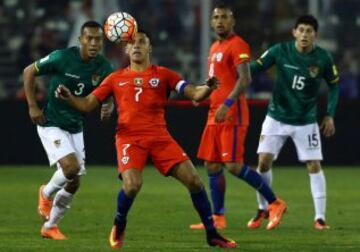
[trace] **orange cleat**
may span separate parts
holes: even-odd
[[[250,229],[255,229],[261,227],[262,223],[264,220],[269,218],[269,212],[266,210],[258,209],[257,212],[256,216],[250,220],[247,224],[247,227]]]
[[[227,225],[226,220],[224,215],[214,215],[216,214],[212,215],[214,221],[214,225],[216,229],[225,229]],[[201,230],[205,229],[203,223],[200,223],[196,224],[192,224],[190,225],[190,229],[197,230]]]
[[[277,227],[280,223],[283,215],[286,211],[287,207],[287,205],[282,199],[278,198],[278,199],[270,204],[268,208],[269,214],[269,222],[267,226],[267,230],[271,230]]]
[[[51,239],[56,240],[66,240],[67,238],[59,229],[57,226],[55,226],[51,228],[48,229],[43,225],[40,232],[42,237]]]
[[[318,219],[315,221],[314,228],[318,230],[323,230],[330,229],[330,226],[326,225],[325,221],[322,219]]]
[[[111,248],[116,249],[118,249],[122,247],[124,243],[123,241],[124,239],[125,229],[124,227],[123,231],[118,234],[118,229],[116,225],[113,225],[109,238],[109,241]]]
[[[212,247],[227,248],[232,249],[230,248],[235,248],[237,247],[237,243],[233,240],[222,237],[216,230],[212,230],[214,231],[207,232],[207,243]]]
[[[50,213],[52,206],[52,200],[48,199],[43,196],[43,190],[45,186],[46,185],[42,185],[39,189],[38,196],[38,212],[39,214],[42,218],[44,222],[48,220],[50,215]]]

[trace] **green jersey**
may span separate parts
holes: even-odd
[[[37,75],[50,75],[51,77],[50,83],[48,89],[48,100],[44,110],[44,113],[47,120],[45,126],[53,126],[58,127],[71,133],[77,133],[83,131],[83,121],[84,115],[71,107],[64,101],[55,97],[54,93],[59,84],[62,84],[69,88],[72,93],[76,96],[87,96],[96,87],[100,84],[103,79],[113,71],[110,63],[103,56],[99,55],[94,59],[87,61],[83,61],[80,55],[80,47],[70,47],[69,49],[57,50],[51,53],[47,56],[35,62],[35,67],[37,71]]]
[[[337,70],[329,53],[325,50],[316,45],[313,50],[306,54],[301,53],[296,49],[294,40],[293,42],[278,43],[263,53],[263,55],[255,62],[251,62],[251,70],[252,74],[266,70],[276,63],[276,79],[273,93],[268,108],[268,115],[281,122],[293,125],[303,125],[316,122],[317,116],[317,103],[319,95],[319,91],[322,79],[328,84],[329,90],[327,113],[330,116],[334,116],[339,94],[339,89],[338,84],[339,78]]]

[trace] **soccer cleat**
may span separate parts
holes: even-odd
[[[52,206],[52,200],[48,199],[43,196],[43,190],[45,186],[46,185],[42,185],[39,189],[38,196],[38,212],[39,214],[42,218],[44,222],[48,220],[50,215],[50,213]]]
[[[269,212],[266,210],[258,209],[257,212],[256,216],[253,218],[247,223],[247,227],[250,229],[254,229],[259,228],[264,220],[269,218]]]
[[[207,232],[207,242],[211,247],[228,248],[235,248],[237,247],[237,243],[233,240],[228,239],[223,237],[215,230]]]
[[[322,219],[318,219],[315,221],[314,228],[318,230],[323,230],[330,229],[330,226],[326,225],[325,221]]]
[[[277,227],[280,223],[283,215],[286,211],[287,207],[287,205],[282,199],[278,198],[278,199],[270,204],[269,204],[268,208],[269,214],[269,222],[267,226],[267,230],[271,230]]]
[[[51,239],[56,240],[66,240],[67,238],[59,229],[57,226],[55,226],[51,228],[48,229],[43,225],[40,232],[42,237]]]
[[[225,216],[223,215],[214,215],[216,214],[212,215],[214,221],[214,225],[216,229],[225,229],[227,225],[226,222]],[[201,230],[205,229],[203,223],[200,223],[196,224],[192,224],[190,225],[190,229],[197,230]]]
[[[117,249],[121,248],[124,243],[123,240],[124,242],[125,229],[125,225],[122,229],[122,231],[119,231],[119,228],[114,224],[111,230],[110,236],[109,237],[109,241],[111,248],[116,249]]]

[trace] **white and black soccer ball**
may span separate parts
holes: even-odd
[[[123,42],[128,42],[133,40],[136,33],[138,29],[136,20],[128,13],[124,12],[118,12],[111,14],[107,19],[104,25],[104,29],[105,35],[109,41],[116,43]]]

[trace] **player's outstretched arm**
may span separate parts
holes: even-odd
[[[185,87],[184,92],[184,96],[196,102],[200,102],[208,98],[212,92],[214,90],[218,87],[219,81],[214,77],[210,77],[212,78],[207,79],[205,84],[203,85],[195,85],[189,84]]]
[[[63,85],[59,85],[57,89],[55,91],[55,97],[65,100],[69,105],[83,113],[87,113],[91,111],[101,104],[93,94],[90,94],[85,97],[75,97],[68,88]]]
[[[31,119],[34,124],[43,125],[46,121],[46,119],[43,113],[42,109],[40,109],[36,100],[35,88],[36,88],[35,82],[36,70],[34,63],[25,68],[23,72],[24,86],[24,90],[29,109],[29,115]]]

